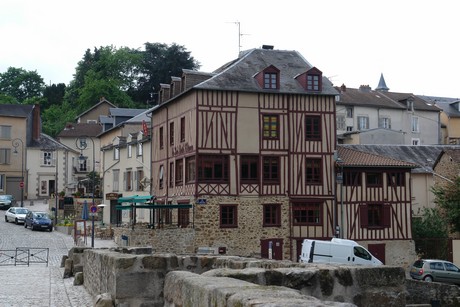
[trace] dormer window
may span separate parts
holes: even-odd
[[[271,65],[256,75],[255,78],[263,89],[268,89],[275,90],[280,88],[280,80],[279,82],[280,76],[280,71],[275,66]]]
[[[275,73],[269,72],[265,73],[264,74],[264,88],[267,89],[277,89],[277,76],[279,76]]]
[[[310,92],[320,92],[322,89],[322,72],[315,67],[313,67],[304,73],[296,77],[297,80],[305,89],[306,90]]]

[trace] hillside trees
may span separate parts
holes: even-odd
[[[15,102],[23,104],[28,99],[39,97],[43,95],[44,86],[44,82],[42,77],[35,71],[27,71],[22,68],[9,67],[6,72],[0,74],[0,93],[4,98],[10,102],[12,101],[11,97]],[[10,96],[11,98],[5,98]]]
[[[42,77],[36,72],[30,72],[20,68],[11,67],[4,73],[0,73],[0,103],[23,103],[28,104],[37,103],[41,105],[42,115],[43,131],[54,137],[62,130],[68,121],[74,121],[76,116],[98,103],[102,96],[119,107],[134,108],[148,108],[156,104],[156,95],[160,88],[160,83],[171,83],[171,76],[182,76],[182,69],[199,69],[200,65],[183,46],[175,44],[169,45],[158,43],[145,43],[145,50],[134,49],[126,47],[102,46],[93,50],[87,49],[76,67],[74,77],[67,86],[62,83],[45,86]]]

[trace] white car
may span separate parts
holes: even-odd
[[[27,208],[19,207],[10,207],[5,213],[5,222],[15,222],[16,224],[23,223],[24,223],[26,214],[28,213],[28,209]]]

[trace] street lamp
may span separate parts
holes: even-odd
[[[18,154],[18,152],[17,148],[21,145],[21,180],[20,184],[21,194],[21,207],[25,206],[24,205],[24,144],[22,140],[18,138],[16,138],[12,140],[12,145],[14,148],[13,154]]]
[[[92,144],[92,152],[93,156],[92,163],[92,170],[93,174],[92,183],[92,204],[91,208],[96,208],[95,205],[94,193],[95,191],[95,149],[94,142],[92,138],[87,136],[80,136],[82,137],[76,139],[76,146],[81,152],[79,159],[81,161],[86,161],[87,157],[83,156],[83,150],[85,150],[86,149],[88,145],[86,141],[87,139],[91,140]],[[91,241],[91,247],[94,247],[94,214],[93,209],[91,210],[92,216],[92,220]]]

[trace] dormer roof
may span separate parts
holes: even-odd
[[[296,76],[303,74],[314,67],[308,62],[296,51],[290,51],[263,49],[253,49],[241,53],[239,58],[223,66],[214,72],[216,74],[209,79],[202,82],[194,87],[199,89],[243,91],[252,92],[262,92],[265,90],[260,87],[256,79],[253,77],[271,65],[280,70],[280,84],[278,93],[303,94],[307,93],[304,86],[297,81]],[[321,76],[322,90],[314,93],[320,95],[337,95],[338,93],[327,78]]]

